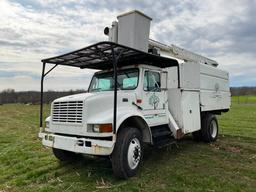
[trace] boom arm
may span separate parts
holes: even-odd
[[[215,61],[200,55],[184,49],[174,45],[169,46],[156,41],[151,39],[149,39],[149,48],[155,48],[159,50],[162,53],[171,57],[172,57],[186,61],[192,61],[201,63],[209,65],[216,67],[218,66],[218,63]]]

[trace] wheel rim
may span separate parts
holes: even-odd
[[[140,142],[137,138],[133,138],[130,143],[128,148],[128,152],[127,156],[128,160],[128,164],[130,168],[131,169],[135,169],[138,165],[140,161],[141,157],[141,147]]]
[[[212,120],[211,123],[210,127],[210,131],[212,138],[215,138],[217,135],[217,131],[218,127],[217,129],[217,124],[215,120]]]

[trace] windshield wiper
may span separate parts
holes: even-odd
[[[91,91],[98,91],[102,89],[100,88],[93,88],[95,89],[91,89]]]

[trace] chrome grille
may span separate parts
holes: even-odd
[[[55,122],[59,122],[78,123],[82,123],[83,102],[84,101],[68,101],[66,102],[54,102],[53,104],[52,117],[52,121]]]

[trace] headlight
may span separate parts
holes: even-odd
[[[46,121],[45,124],[46,128],[50,128],[49,127],[50,122],[48,121]]]
[[[48,128],[49,128],[50,124],[51,116],[50,116],[46,118],[45,121],[45,127]]]
[[[100,132],[100,130],[99,125],[93,125],[92,128],[93,128],[93,132]]]
[[[92,128],[93,132],[102,133],[107,133],[112,132],[112,124],[94,124]]]

